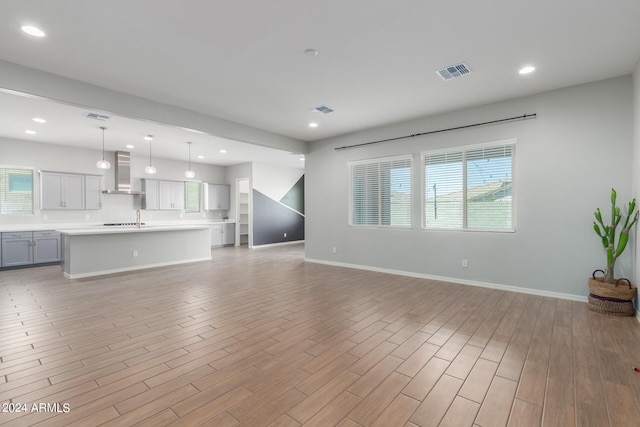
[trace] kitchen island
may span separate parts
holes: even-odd
[[[211,247],[210,229],[209,225],[176,225],[172,226],[144,225],[139,228],[135,226],[65,229],[59,230],[62,238],[62,266],[65,277],[73,279],[190,262],[211,260]]]

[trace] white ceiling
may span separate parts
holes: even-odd
[[[0,59],[47,72],[252,126],[307,142],[385,124],[631,73],[640,58],[640,0],[500,0],[441,2],[418,0],[322,0],[232,1],[210,0],[64,0],[1,0],[0,5]],[[194,140],[211,158],[218,157],[217,147],[231,142],[147,123],[137,126],[131,120],[120,134],[107,133],[108,144],[117,139],[144,146],[140,134],[158,134],[158,152],[163,151],[161,140],[167,139],[167,157],[184,156],[185,150],[176,141]],[[63,129],[80,136],[84,144],[97,142],[96,125],[82,134],[77,126],[88,126],[75,108],[56,104],[42,110],[64,121],[64,127],[50,119],[40,137],[56,143],[81,143]],[[13,95],[0,95],[1,116],[12,115],[0,122],[0,135],[26,139],[20,118],[27,123],[36,112],[24,104],[24,111],[13,113]],[[465,61],[473,72],[459,79],[444,81],[435,73],[436,69]],[[19,27],[24,24],[37,25],[48,34],[43,40],[23,35]],[[323,104],[336,110],[327,116],[311,112],[311,108]],[[516,71],[527,63],[538,67],[534,73],[523,77]],[[307,48],[318,49],[317,57],[303,54]],[[319,128],[308,128],[309,121],[317,121]],[[287,152],[287,161],[300,161]]]

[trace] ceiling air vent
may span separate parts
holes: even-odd
[[[109,116],[99,114],[95,113],[87,113],[85,116],[85,117],[101,121],[105,121],[109,119]]]
[[[449,80],[461,77],[471,72],[470,68],[468,67],[466,63],[460,63],[460,64],[449,66],[436,71],[436,72],[444,81]]]
[[[317,113],[328,114],[334,111],[334,110],[328,107],[322,105],[311,109],[312,112]]]

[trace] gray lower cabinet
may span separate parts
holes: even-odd
[[[9,267],[33,264],[33,256],[32,241],[33,239],[32,232],[1,232],[2,256],[2,267]]]
[[[210,226],[211,234],[211,246],[214,247],[222,246],[223,244],[223,231],[222,224],[213,224]]]
[[[34,264],[42,263],[57,262],[61,260],[61,253],[60,234],[55,231],[33,231],[33,252]]]
[[[236,244],[235,243],[235,224],[233,223],[224,223],[223,226],[223,246],[227,246]]]
[[[234,245],[235,243],[235,223],[218,223],[216,224],[211,224],[210,228],[211,230],[211,246],[216,247]]]
[[[10,267],[53,262],[59,262],[61,258],[60,243],[60,234],[54,231],[20,231],[16,232],[4,232],[0,234],[1,244],[1,267]]]

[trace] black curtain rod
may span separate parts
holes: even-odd
[[[450,131],[463,129],[505,122],[519,120],[524,120],[532,118],[536,118],[536,112],[531,114],[526,114],[519,116],[496,120],[473,124],[437,130],[397,137],[381,140],[345,146],[335,148],[336,151],[364,146],[386,142],[426,135]]]

